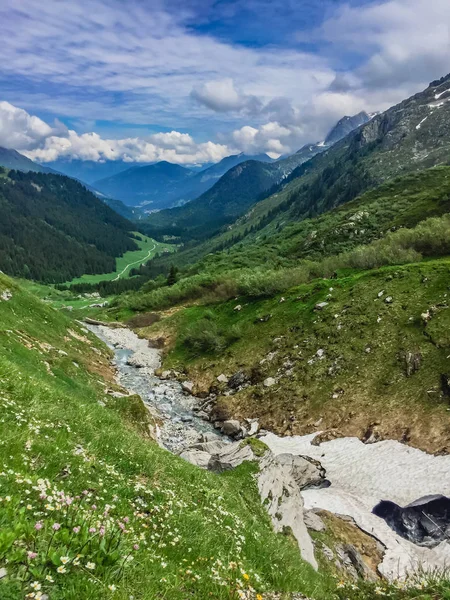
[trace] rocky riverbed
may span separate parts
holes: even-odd
[[[266,501],[275,529],[288,525],[294,533],[304,558],[316,567],[313,546],[305,526],[304,509],[315,510],[320,509],[352,518],[360,529],[378,540],[384,548],[384,557],[377,570],[388,579],[404,578],[417,569],[449,568],[450,564],[450,545],[445,531],[438,543],[425,547],[401,537],[386,521],[371,512],[380,501],[389,501],[404,506],[424,496],[440,493],[450,497],[450,456],[433,456],[394,441],[388,441],[366,444],[355,438],[343,438],[311,444],[316,435],[281,437],[267,432],[259,437],[271,451],[263,457],[257,455],[250,445],[233,442],[206,420],[198,417],[200,401],[189,394],[189,384],[172,379],[161,380],[153,374],[160,366],[160,352],[128,329],[89,325],[89,329],[109,345],[114,351],[118,382],[129,391],[140,395],[159,424],[158,439],[163,446],[202,468],[219,471],[237,466],[244,460],[258,460],[260,467],[258,485],[262,499]],[[258,433],[255,423],[242,424],[228,421],[230,430],[226,432],[238,437]],[[291,489],[287,502],[284,493],[285,489]]]
[[[202,440],[220,440],[224,437],[208,422],[198,417],[192,409],[198,405],[198,400],[188,393],[187,388],[183,390],[183,384],[175,380],[162,380],[154,375],[155,371],[161,364],[160,350],[149,347],[148,341],[140,338],[132,331],[126,328],[112,328],[100,325],[86,325],[89,329],[110,347],[114,352],[114,363],[116,367],[118,383],[130,392],[139,394],[158,423],[157,438],[161,445],[175,453],[179,453],[193,444]]]

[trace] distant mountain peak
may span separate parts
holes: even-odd
[[[325,145],[331,145],[337,142],[358,127],[368,122],[371,117],[364,111],[361,112],[353,116],[343,116],[331,130],[325,139]]]

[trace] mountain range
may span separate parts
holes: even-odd
[[[164,161],[149,165],[132,167],[108,177],[93,182],[94,187],[105,195],[116,198],[128,205],[145,207],[149,212],[187,202],[197,197],[214,185],[215,182],[231,168],[236,165],[248,160],[257,160],[263,162],[272,162],[271,158],[266,155],[250,156],[240,154],[227,157],[201,171],[191,169]]]
[[[234,197],[240,199],[240,213],[216,219],[217,210],[221,216],[226,209],[221,206],[231,202],[229,194],[219,194],[220,189],[226,190],[227,179],[232,190],[233,170],[229,172],[206,194],[181,208],[162,211],[148,216],[146,230],[154,235],[179,235],[182,241],[189,242],[189,246],[176,254],[171,261],[179,265],[191,264],[203,256],[243,241],[248,245],[254,243],[259,239],[280,237],[288,224],[295,224],[323,213],[356,197],[363,192],[400,175],[447,163],[450,150],[450,75],[431,83],[428,88],[382,113],[378,114],[330,147],[323,143],[302,148],[300,152],[310,160],[301,160],[299,166],[290,170],[271,190],[261,193],[255,173],[260,173],[259,163],[245,163],[239,167],[248,167],[247,172],[235,173],[234,181],[239,181],[239,175],[249,183],[245,186],[234,185]],[[168,259],[163,257],[152,262],[151,267],[153,274],[168,270]],[[296,159],[295,155],[264,167],[271,170],[276,166]],[[276,179],[271,171],[265,178],[265,186]],[[251,188],[251,194],[247,202],[242,202],[245,191]]]
[[[161,211],[150,215],[143,226],[149,235],[159,235],[163,233],[178,236],[184,241],[195,239],[199,240],[210,237],[222,227],[231,223],[250,208],[262,195],[267,195],[270,189],[284,181],[296,168],[305,163],[318,154],[324,152],[336,142],[347,135],[348,131],[356,128],[370,120],[369,114],[363,112],[353,117],[345,117],[338,122],[323,142],[305,145],[293,155],[268,163],[264,163],[257,159],[248,159],[230,169],[204,194],[181,207]],[[209,170],[202,173],[207,174]]]

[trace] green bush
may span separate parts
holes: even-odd
[[[185,347],[190,350],[192,354],[197,355],[205,353],[217,354],[221,352],[230,345],[241,338],[242,334],[239,325],[234,325],[229,328],[219,327],[209,311],[205,317],[189,326],[182,340]]]

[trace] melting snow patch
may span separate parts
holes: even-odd
[[[351,516],[360,528],[377,538],[386,548],[383,561],[379,568],[380,572],[389,579],[404,578],[410,573],[421,568],[426,570],[450,567],[450,543],[443,542],[434,548],[429,548],[418,546],[396,534],[383,519],[372,514],[372,509],[382,500],[388,500],[404,506],[423,496],[435,494],[450,495],[450,456],[434,456],[391,440],[366,445],[356,438],[342,438],[323,443],[318,446],[312,446],[311,441],[317,434],[281,438],[271,433],[261,438],[275,454],[284,453],[308,456],[320,461],[326,470],[331,484],[329,488],[304,490],[302,494],[306,509],[318,508]]]
[[[450,91],[449,89],[447,89],[439,93],[434,96],[436,100],[440,98],[441,96]]]
[[[422,124],[425,122],[428,117],[428,116],[423,119],[422,120],[417,126],[416,124],[416,130],[419,130],[420,129]]]

